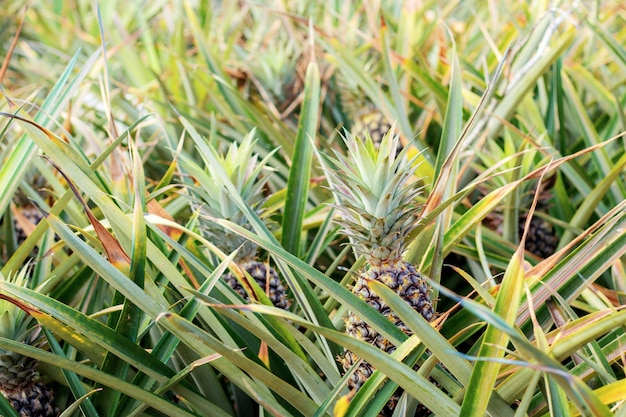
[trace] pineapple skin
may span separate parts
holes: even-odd
[[[525,243],[525,250],[543,259],[547,258],[555,252],[558,245],[558,236],[557,236],[553,226],[542,218],[533,216],[530,223]],[[526,220],[526,215],[520,217],[519,226],[519,231],[520,237],[523,233]]]
[[[420,273],[409,263],[401,261],[394,265],[388,265],[375,266],[362,273],[357,280],[353,292],[376,309],[407,335],[413,334],[393,311],[386,305],[374,291],[369,288],[368,282],[374,280],[381,282],[394,291],[416,311],[420,313],[426,320],[431,321],[434,316],[434,310],[430,301],[428,285]],[[396,347],[361,319],[354,312],[350,312],[346,320],[346,332],[351,336],[367,342],[388,353],[395,351]],[[374,373],[374,368],[368,363],[363,361],[354,373],[348,383],[349,389],[358,388]],[[359,360],[353,352],[346,351],[341,365],[347,370]]]
[[[285,289],[276,271],[271,266],[259,261],[250,261],[240,264],[240,265],[256,282],[261,288],[265,290],[268,297],[275,307],[288,310],[290,305],[289,299],[287,298]],[[224,276],[225,281],[246,301],[250,301],[248,294],[239,281],[231,272]]]
[[[368,132],[377,148],[380,145],[385,134],[390,130],[392,126],[385,118],[381,111],[376,110],[372,110],[356,118],[353,133],[358,137],[365,137]]]
[[[6,395],[12,406],[18,413],[22,417],[58,417],[60,413],[59,409],[56,407],[53,392],[40,382],[33,382],[26,388]]]
[[[38,362],[30,358],[18,354],[14,352],[4,351],[0,356],[0,393],[6,397],[21,417],[57,417],[61,414],[55,403],[54,393],[38,380],[38,375],[35,369]]]
[[[369,135],[377,148],[379,148],[384,137],[391,128],[392,130],[392,124],[388,121],[380,110],[376,109],[373,109],[361,115],[356,118],[354,126],[354,132],[357,137],[364,138]],[[398,140],[396,147],[396,155],[402,151],[403,147],[402,143]]]

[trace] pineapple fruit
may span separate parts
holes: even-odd
[[[552,184],[548,183],[541,187],[534,216],[531,219],[525,243],[525,250],[542,259],[549,257],[555,252],[558,245],[558,236],[554,227],[551,223],[535,213],[547,213],[548,209],[548,201],[551,197],[550,188]],[[518,236],[519,240],[523,234],[528,214],[527,207],[530,207],[532,200],[532,195],[530,191],[521,199],[520,205],[526,209],[521,209],[521,213],[517,220]],[[484,222],[487,226],[498,233],[502,234],[503,224],[503,218],[502,213],[498,212],[487,217]]]
[[[350,240],[356,255],[364,255],[367,266],[356,279],[353,292],[375,308],[408,335],[410,330],[367,284],[371,281],[379,281],[392,289],[427,320],[432,320],[434,313],[426,281],[413,265],[404,261],[402,257],[408,237],[417,225],[417,206],[415,200],[422,187],[413,178],[413,161],[408,160],[405,150],[396,155],[399,139],[390,130],[377,147],[369,134],[362,139],[352,135],[345,139],[348,153],[347,158],[336,152],[336,159],[329,158],[330,166],[325,171],[336,200],[336,209],[340,215],[338,222]],[[357,312],[349,312],[346,322],[346,330],[349,335],[367,342],[389,353],[397,348],[360,318]],[[348,381],[349,388],[356,390],[370,377],[374,370],[368,362],[362,362]],[[341,361],[346,371],[359,359],[352,352],[347,351]],[[393,398],[386,408],[388,413],[393,407]]]
[[[536,215],[531,218],[528,232],[525,243],[525,250],[543,259],[547,258],[555,252],[558,245],[558,237],[555,229],[551,223]],[[551,189],[554,185],[556,179],[556,175],[550,175],[541,185],[537,192],[539,193],[535,212],[542,212],[547,213],[549,204],[548,201],[552,198]],[[523,213],[519,218],[518,225],[520,238],[523,234],[527,218],[527,213]],[[526,202],[525,206],[530,206],[530,202]]]
[[[21,417],[59,417],[59,410],[55,405],[53,393],[41,381],[36,369],[38,362],[28,357],[20,355],[15,352],[0,348],[0,393],[7,398],[12,406]],[[6,300],[0,300],[0,336],[16,341],[34,345],[38,343],[37,333],[32,325],[33,320],[20,308]],[[18,285],[25,285],[25,268],[11,280]]]
[[[541,218],[534,215],[530,222],[529,228],[525,243],[525,250],[535,255],[540,258],[544,259],[552,255],[556,250],[558,243],[558,237],[552,224]],[[527,217],[524,213],[519,220],[519,236],[522,236]]]
[[[227,182],[232,183],[239,195],[248,206],[260,214],[264,196],[263,190],[267,183],[268,177],[265,167],[268,158],[259,161],[259,155],[253,152],[256,143],[252,132],[245,137],[241,144],[233,143],[224,156],[218,154],[214,147],[209,148],[219,162],[219,167],[206,163],[207,171],[197,171],[201,168],[196,166],[195,171],[201,174],[202,178],[196,178],[200,186],[193,187],[194,201],[200,210],[201,218],[211,217],[228,220],[250,230],[250,225],[245,215],[235,203],[226,187]],[[201,227],[205,236],[221,250],[227,254],[239,250],[234,260],[239,267],[247,272],[266,293],[275,306],[287,310],[290,304],[284,287],[276,271],[269,265],[257,259],[257,246],[244,238],[210,221],[202,222]],[[224,276],[225,281],[247,301],[249,301],[249,294],[235,274],[229,273]],[[195,163],[187,161],[188,166]]]
[[[351,124],[351,133],[358,138],[364,139],[368,133],[377,148],[381,145],[382,140],[386,133],[392,128],[392,124],[379,107],[370,101],[365,92],[359,87],[351,82],[343,76],[338,76],[336,80],[336,84],[338,91],[338,99],[341,103],[341,107],[346,115],[352,115],[349,117]],[[402,141],[398,140],[396,146],[396,155],[402,151],[403,147]]]
[[[20,189],[15,194],[12,202],[10,206],[11,216],[9,217],[7,212],[0,221],[0,225],[5,229],[4,238],[2,248],[2,259],[7,259],[11,256],[13,251],[22,244],[33,231],[43,217],[41,213]],[[31,254],[33,258],[37,256],[36,248]],[[4,222],[10,219],[10,222]]]
[[[354,120],[353,133],[356,137],[365,138],[367,134],[369,134],[375,146],[379,148],[386,133],[390,130],[392,126],[383,113],[378,109],[372,107],[363,109],[358,113]],[[403,144],[398,140],[395,151],[396,155],[403,150]]]

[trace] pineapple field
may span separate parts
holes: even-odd
[[[626,416],[626,161],[626,5],[617,0],[563,1],[267,1],[165,0],[134,2],[76,0],[40,2],[4,1],[0,10],[0,417],[247,417],[462,416],[466,417]]]

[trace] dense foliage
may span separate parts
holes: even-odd
[[[562,2],[408,1],[404,2],[218,1],[91,2],[82,0],[21,3],[7,0],[0,10],[0,87],[0,216],[0,306],[0,415],[15,417],[5,382],[23,378],[30,395],[52,395],[63,416],[337,416],[416,415],[461,416],[626,415],[625,345],[626,235],[626,9],[620,1]],[[435,317],[429,322],[373,270],[362,248],[404,248],[401,268],[426,281]],[[370,338],[346,334],[346,324],[356,317],[365,329],[395,347],[381,350]],[[352,358],[345,371],[341,361],[347,351],[376,371],[356,385],[349,382],[360,365]],[[352,233],[347,223],[371,226],[377,240],[364,241],[368,228]],[[16,370],[14,365],[37,371],[34,382]],[[414,184],[408,197],[393,186]],[[414,222],[384,228],[387,219]],[[390,127],[399,145],[382,138]],[[364,270],[371,275],[351,291]],[[365,145],[349,145],[355,134]]]

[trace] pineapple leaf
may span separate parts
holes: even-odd
[[[308,67],[305,82],[305,89],[295,146],[288,182],[287,193],[284,210],[287,215],[283,216],[281,243],[285,249],[299,257],[303,218],[305,210],[310,182],[313,151],[313,144],[318,124],[317,118],[319,110],[320,88],[319,70],[316,62],[311,62]]]
[[[3,395],[0,395],[0,412],[2,416],[7,417],[20,417],[20,416],[12,406],[8,399]]]
[[[456,349],[419,314],[414,311],[408,303],[400,298],[395,293],[380,282],[372,281],[370,284],[374,290],[385,302],[412,331],[430,350],[437,358],[459,381],[462,385],[466,386],[470,383],[470,379],[472,368],[469,362],[456,353]],[[513,416],[514,413],[504,400],[495,392],[489,403],[488,408],[489,414],[503,416]]]
[[[63,370],[63,372],[68,385],[77,401],[65,410],[64,413],[68,413],[75,409],[81,408],[86,415],[96,417],[100,417],[90,398],[94,393],[101,390],[97,389],[87,392],[76,373]],[[42,329],[53,353],[65,358],[66,356],[58,341],[54,337],[50,330],[46,328]]]
[[[491,396],[485,393],[491,393],[494,386],[500,370],[500,366],[496,360],[479,361],[474,367],[467,388],[462,405],[461,414],[471,416],[481,416],[485,414]],[[507,325],[512,325],[516,316],[524,279],[523,260],[523,244],[522,242],[511,260],[506,270],[494,309],[494,313],[501,316]],[[492,326],[488,326],[478,354],[480,358],[498,359],[503,357],[509,339],[506,333]]]
[[[77,74],[72,77],[81,52],[77,52],[72,58],[56,83],[47,95],[46,99],[41,106],[41,111],[37,113],[33,119],[34,123],[40,124],[44,127],[50,125],[66,107],[69,101],[77,91],[81,83],[86,77],[99,56],[99,51],[92,54]],[[3,164],[0,170],[0,203],[0,214],[8,207],[10,200],[29,166],[28,162],[33,156],[37,148],[37,143],[32,141],[27,135],[22,135]]]

